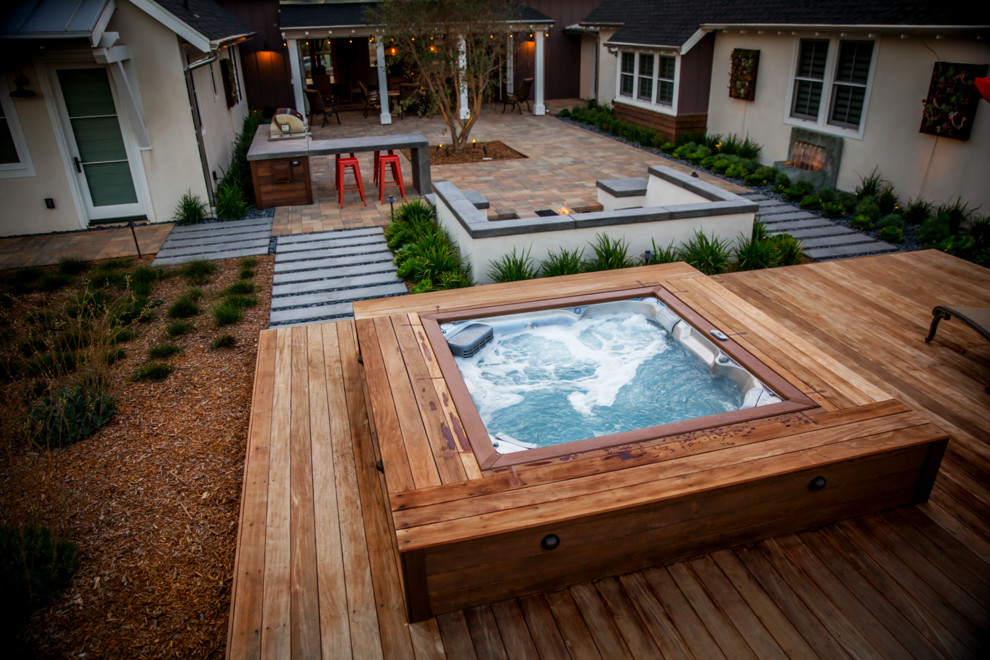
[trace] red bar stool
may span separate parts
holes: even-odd
[[[380,166],[381,150],[374,150],[374,184],[378,186],[379,180],[380,170]],[[394,152],[393,149],[388,149],[387,154],[392,156]]]
[[[384,193],[386,185],[398,186],[403,200],[406,200],[399,156],[391,154],[380,156],[378,163],[377,174],[377,181],[379,192],[379,202],[384,203]],[[386,184],[386,172],[387,168],[391,171],[392,177],[392,184]]]
[[[345,190],[359,190],[363,204],[367,207],[360,171],[358,160],[352,152],[349,157],[341,157],[338,155],[336,161],[336,175],[335,179],[338,191],[338,197],[339,205],[342,209],[343,203],[343,194]],[[356,180],[356,184],[351,186],[346,186],[344,180],[347,168],[351,168]]]

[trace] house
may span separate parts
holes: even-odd
[[[19,0],[0,12],[0,108],[0,200],[0,235],[16,235],[85,229],[96,224],[132,220],[169,221],[182,195],[188,191],[211,204],[217,184],[230,161],[234,140],[247,113],[238,45],[254,33],[210,0]]]
[[[834,0],[805,3],[752,0],[691,3],[680,0],[605,0],[580,23],[596,33],[584,36],[582,79],[591,78],[588,62],[597,63],[599,77],[589,96],[613,105],[617,117],[659,130],[670,142],[685,134],[702,132],[747,135],[763,146],[760,160],[766,164],[799,162],[800,170],[821,169],[817,182],[850,190],[875,169],[893,184],[901,199],[921,198],[940,203],[961,200],[990,212],[990,186],[986,185],[990,162],[990,111],[967,92],[968,105],[944,113],[940,123],[938,106],[949,94],[944,87],[949,78],[985,76],[990,58],[990,7],[984,3],[893,0],[877,4]]]

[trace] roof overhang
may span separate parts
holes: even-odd
[[[130,0],[130,2],[182,38],[198,50],[206,53],[243,41],[257,33],[249,32],[236,35],[230,35],[217,39],[211,39],[206,36],[152,0]]]
[[[893,32],[905,34],[961,33],[985,32],[990,30],[990,25],[910,25],[880,24],[788,24],[780,23],[776,24],[758,23],[706,23],[701,25],[702,29],[710,31],[719,30],[753,30],[806,32],[811,31],[830,31]]]
[[[93,48],[98,45],[115,10],[115,0],[26,0],[13,7],[0,23],[0,39],[37,40],[86,39]]]

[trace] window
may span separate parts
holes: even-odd
[[[873,43],[869,41],[841,41],[832,94],[829,123],[839,126],[855,129],[859,127],[864,104],[872,54]]]
[[[619,84],[618,95],[635,99],[639,102],[652,105],[673,106],[676,63],[676,56],[647,53],[621,52],[619,64]]]
[[[866,103],[874,45],[872,41],[857,40],[800,39],[791,98],[790,117],[845,129],[858,130],[861,125]],[[828,105],[823,111],[823,101]]]
[[[651,54],[639,54],[638,87],[637,98],[649,102],[653,101],[654,56]]]
[[[29,154],[26,141],[14,108],[14,100],[10,97],[6,82],[0,75],[0,178],[6,178],[28,176],[34,176],[35,172]]]
[[[673,105],[675,65],[676,61],[674,57],[661,55],[659,58],[657,103],[668,106]]]
[[[829,40],[811,39],[802,39],[801,43],[792,101],[791,116],[816,121],[818,117],[829,45]]]
[[[621,56],[620,91],[621,96],[633,96],[635,73],[635,54],[623,52]]]

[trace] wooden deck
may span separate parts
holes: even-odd
[[[706,285],[718,289],[725,311],[708,304],[706,315],[755,323],[768,318],[783,326],[775,337],[748,338],[760,351],[810,383],[822,402],[847,400],[850,406],[898,398],[952,435],[930,502],[593,582],[445,614],[414,625],[406,623],[405,604],[372,433],[397,433],[406,418],[368,418],[369,391],[358,358],[356,329],[352,321],[266,332],[261,337],[245,477],[228,647],[229,657],[287,656],[306,657],[751,657],[760,656],[887,657],[976,657],[986,650],[990,625],[990,448],[990,397],[982,391],[990,370],[990,346],[963,324],[943,323],[933,344],[923,343],[933,305],[990,306],[990,271],[929,251],[723,276]],[[359,315],[384,317],[419,310],[451,293],[385,300],[360,306]],[[586,279],[609,277],[608,288],[651,285],[649,270],[632,269]],[[526,287],[550,287],[553,296],[567,295],[565,284],[541,282],[502,289],[500,301],[528,295]],[[828,379],[800,369],[810,355],[830,368]],[[788,358],[776,345],[789,344],[805,352]],[[470,460],[441,468],[471,470]]]

